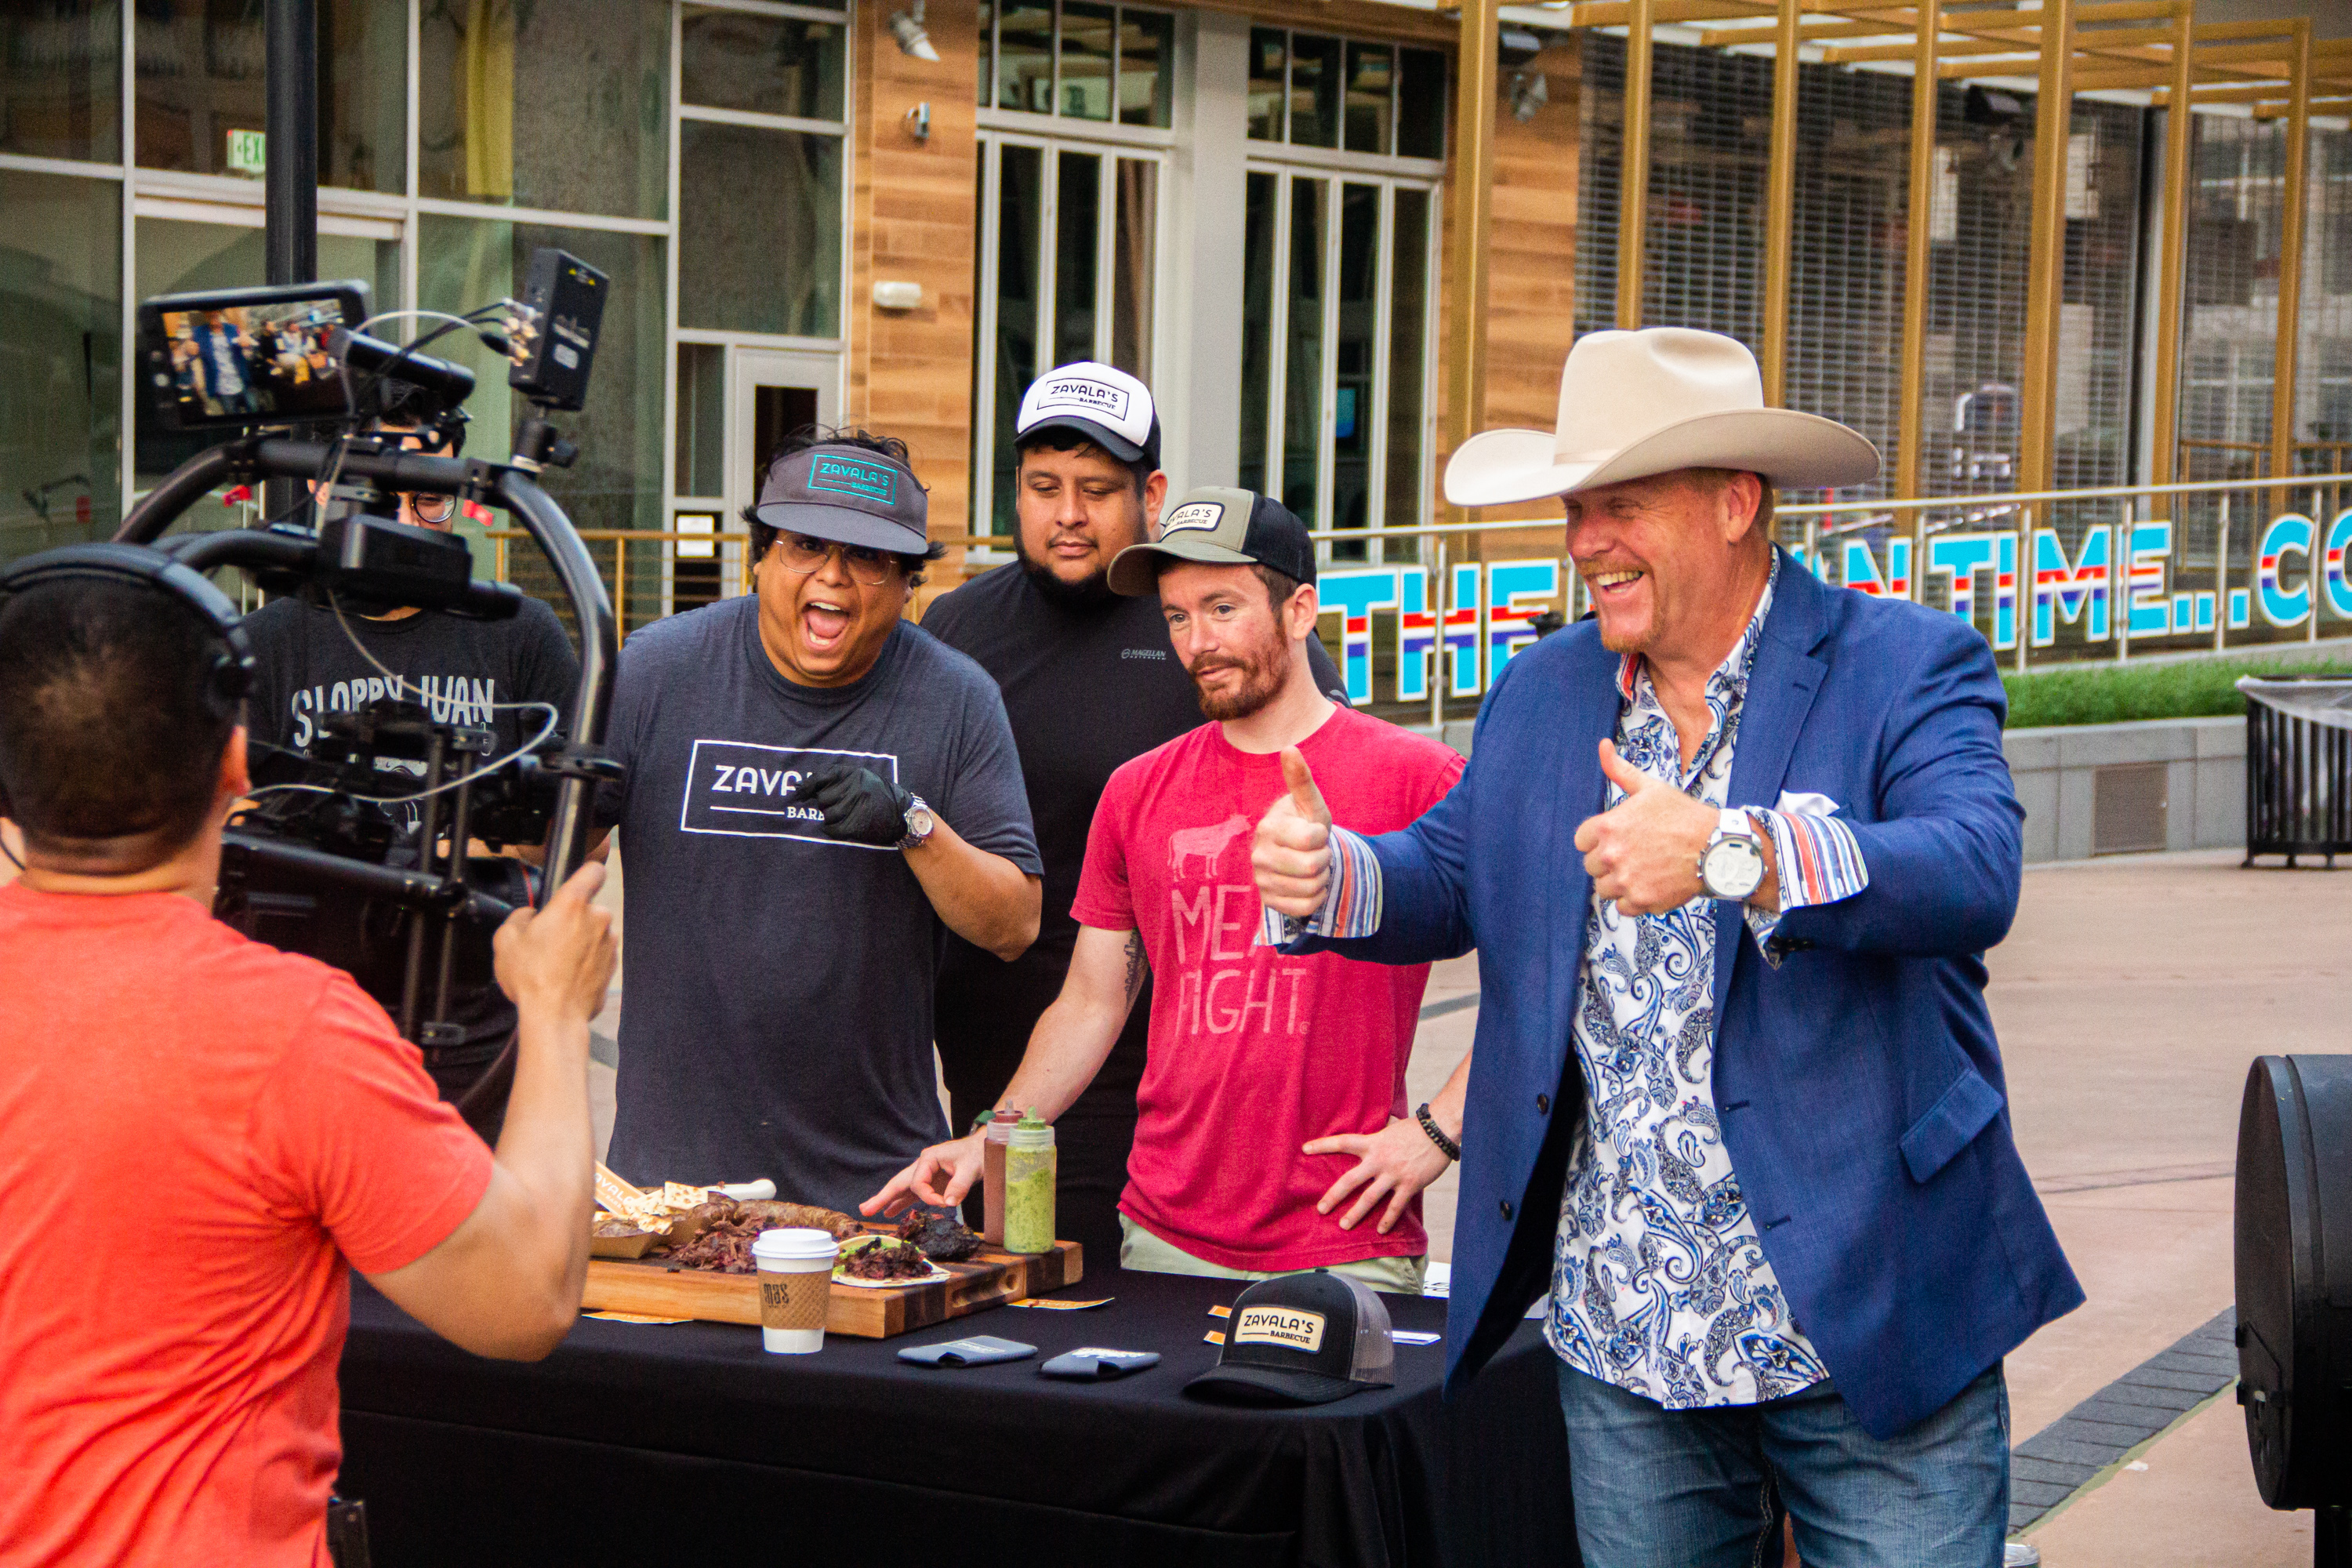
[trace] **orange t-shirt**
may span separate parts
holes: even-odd
[[[181,895],[79,896],[38,892],[17,884],[0,887],[0,1564],[325,1564],[324,1510],[340,1460],[336,1371],[349,1318],[347,1263],[373,1274],[413,1263],[451,1234],[478,1203],[492,1173],[490,1152],[435,1095],[417,1050],[397,1037],[383,1010],[341,973],[242,938]]]

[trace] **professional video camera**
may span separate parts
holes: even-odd
[[[577,452],[546,423],[549,413],[583,407],[609,279],[559,249],[535,252],[521,295],[444,323],[401,347],[369,334],[368,286],[348,281],[193,293],[150,300],[142,306],[141,372],[162,421],[173,427],[238,432],[182,465],[131,511],[115,542],[152,546],[200,573],[238,566],[271,594],[299,594],[340,613],[412,605],[488,620],[512,617],[524,600],[511,584],[475,580],[465,540],[399,521],[402,493],[433,493],[510,512],[550,561],[580,631],[580,677],[570,738],[555,733],[554,714],[521,749],[494,756],[495,737],[465,705],[431,707],[398,679],[389,698],[323,716],[306,753],[277,753],[257,763],[255,802],[226,833],[217,914],[251,934],[349,969],[379,995],[397,994],[401,1032],[422,1046],[450,1043],[464,1032],[451,1015],[453,988],[489,982],[489,934],[529,888],[483,889],[467,852],[468,843],[544,844],[547,886],[560,884],[586,852],[594,786],[619,774],[600,752],[618,647],[613,613],[596,568],[568,517],[536,482],[545,466],[568,466]],[[508,383],[533,405],[503,462],[455,457],[473,372],[423,351],[450,331],[467,331],[511,362]],[[163,537],[173,522],[215,488],[277,479],[308,483],[313,501],[260,527]],[[365,433],[394,382],[425,450]],[[462,1105],[478,1122],[501,1106],[511,1079],[511,1047]]]

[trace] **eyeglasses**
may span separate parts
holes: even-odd
[[[446,521],[451,517],[456,506],[456,497],[445,494],[413,492],[404,496],[410,509],[420,522],[436,524]]]
[[[867,587],[880,586],[888,580],[895,559],[890,552],[860,546],[848,545],[793,533],[782,535],[782,563],[788,571],[803,574],[813,574],[822,567],[835,550],[841,553],[845,566],[852,579]]]

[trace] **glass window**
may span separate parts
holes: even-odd
[[[1248,137],[1255,140],[1276,141],[1283,140],[1285,74],[1287,58],[1286,35],[1277,29],[1255,28],[1251,33],[1249,50],[1250,76],[1247,96]]]
[[[710,498],[724,496],[724,374],[726,351],[721,345],[687,342],[678,344],[675,419],[675,489],[680,496]]]
[[[992,0],[980,0],[977,9],[977,79],[975,102],[986,107],[992,102],[995,67],[994,53],[994,21],[995,6]]]
[[[14,5],[0,9],[0,152],[29,156],[113,163],[121,158],[121,13],[117,4],[102,3],[89,5]]]
[[[142,167],[259,179],[263,171],[266,117],[266,46],[260,5],[223,5],[215,0],[143,0],[137,9],[138,161]],[[325,0],[318,6],[320,175],[321,184],[390,193],[405,190],[406,5],[400,0]]]
[[[681,168],[679,317],[681,326],[831,337],[839,334],[841,271],[841,139],[835,136],[689,121],[679,125]]]
[[[998,28],[996,53],[997,82],[996,105],[999,109],[1049,113],[1053,110],[1052,87],[1054,68],[1053,13],[1050,5],[1013,4],[1003,8]]]
[[[1273,351],[1273,287],[1276,272],[1277,175],[1254,172],[1246,175],[1241,422],[1239,436],[1239,484],[1246,489],[1265,494]]]
[[[1341,79],[1341,41],[1337,38],[1293,33],[1288,92],[1289,141],[1295,144],[1331,148],[1338,147]]]
[[[136,221],[134,278],[138,300],[166,293],[261,285],[267,277],[264,235],[261,226],[142,217]],[[323,279],[358,279],[371,283],[373,310],[378,312],[400,309],[399,242],[321,232],[318,237],[318,275]],[[219,431],[173,431],[162,427],[143,397],[136,406],[135,475],[142,485],[153,481],[220,438]],[[394,321],[382,330],[384,336],[402,342],[410,323]],[[433,352],[440,353],[454,339],[444,338]]]
[[[1057,204],[1054,305],[1054,365],[1094,358],[1097,294],[1099,190],[1101,158],[1062,150],[1057,155]]]
[[[1391,310],[1389,325],[1385,523],[1393,528],[1426,521],[1422,452],[1425,422],[1425,365],[1431,196],[1426,191],[1401,187],[1394,190],[1391,250]]]
[[[121,187],[117,182],[0,170],[0,208],[8,218],[0,234],[0,561],[56,545],[106,538],[119,521],[121,367]]]
[[[1291,180],[1287,317],[1285,347],[1283,440],[1280,497],[1286,507],[1316,527],[1321,449],[1321,399],[1324,387],[1324,239],[1328,182],[1303,177]]]
[[[1089,4],[1083,0],[1066,0],[1061,8],[1059,37],[1059,112],[1069,118],[1096,121],[1110,121],[1113,108],[1113,47],[1116,35],[1114,8],[1106,5]]]
[[[1394,52],[1389,46],[1349,42],[1346,47],[1346,89],[1344,98],[1344,144],[1347,151],[1377,153],[1390,153]]]
[[[1122,158],[1118,163],[1114,230],[1113,311],[1110,363],[1149,383],[1152,371],[1152,321],[1155,298],[1153,267],[1156,255],[1157,163]]]
[[[998,143],[999,177],[996,224],[996,265],[992,365],[994,426],[992,437],[992,532],[1002,535],[1013,532],[1014,427],[1021,398],[1037,372],[1041,316],[1039,288],[1041,237],[1045,195],[1044,150],[1034,147]]]
[[[726,11],[688,8],[681,23],[681,101],[689,104],[835,121],[843,118],[846,24],[802,19],[779,19]]]
[[[1122,9],[1120,13],[1118,117],[1122,123],[1166,128],[1171,124],[1174,16],[1167,13]]]
[[[1381,268],[1379,249],[1380,189],[1375,185],[1349,184],[1341,186],[1337,287],[1338,318],[1334,347],[1332,505],[1331,527],[1361,530],[1370,521],[1377,330]],[[1333,547],[1334,559],[1366,559],[1362,542]]]
[[[567,0],[562,6],[513,0],[422,0],[419,96],[420,193],[429,196],[629,216],[664,217],[667,183],[668,7],[653,0]]]
[[[1444,157],[1447,105],[1448,62],[1445,56],[1433,51],[1403,48],[1399,51],[1398,71],[1399,79],[1397,138],[1396,151],[1399,155],[1435,159]]]

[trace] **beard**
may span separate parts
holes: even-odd
[[[1280,638],[1274,638],[1241,656],[1220,655],[1212,662],[1188,669],[1195,681],[1201,710],[1208,721],[1227,721],[1248,718],[1270,704],[1281,692],[1288,672],[1289,648]],[[1238,669],[1243,676],[1238,684],[1214,695],[1202,684],[1202,676],[1223,668]]]
[[[1048,563],[1037,559],[1029,552],[1024,532],[1016,525],[1014,542],[1019,564],[1041,595],[1049,602],[1068,609],[1085,609],[1104,606],[1119,597],[1108,584],[1108,565],[1099,567],[1077,582],[1068,582],[1055,575]]]

